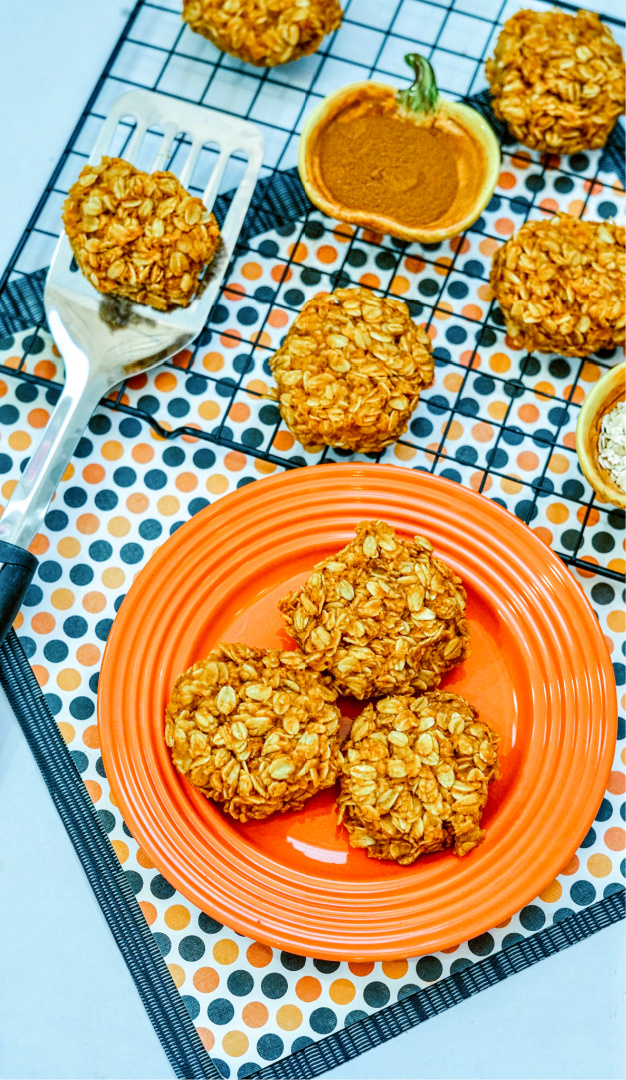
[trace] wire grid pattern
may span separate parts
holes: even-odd
[[[560,159],[511,147],[503,150],[503,169],[525,169],[525,194],[509,197],[501,190],[469,232],[450,244],[451,256],[441,254],[444,245],[414,245],[337,225],[313,209],[305,209],[293,220],[293,210],[286,210],[277,231],[290,241],[279,248],[255,237],[266,203],[296,160],[298,138],[307,115],[324,94],[349,81],[370,77],[408,86],[403,54],[417,45],[433,62],[441,89],[454,99],[478,94],[485,89],[484,64],[503,21],[518,7],[512,1],[454,0],[449,4],[399,0],[382,5],[372,0],[347,0],[342,28],[327,40],[318,53],[283,68],[256,70],[219,51],[180,22],[177,0],[138,3],[4,276],[11,282],[48,264],[59,231],[62,202],[90,152],[100,126],[113,101],[129,88],[144,87],[247,117],[263,129],[267,150],[257,196],[235,255],[235,271],[249,253],[273,266],[270,286],[256,288],[264,314],[250,341],[249,359],[228,377],[212,378],[224,404],[219,424],[208,430],[200,423],[200,437],[285,467],[359,456],[327,448],[319,455],[276,455],[274,448],[281,419],[262,447],[242,443],[226,421],[230,407],[242,394],[245,376],[253,369],[268,372],[267,360],[281,340],[267,333],[270,311],[285,311],[287,329],[308,294],[364,281],[362,258],[377,271],[374,290],[382,295],[393,294],[403,266],[437,273],[438,283],[411,280],[407,301],[414,316],[430,330],[437,318],[454,318],[452,339],[473,338],[473,344],[459,355],[459,349],[435,348],[436,363],[459,373],[455,393],[422,395],[427,409],[444,420],[437,442],[425,443],[411,432],[400,442],[408,451],[419,450],[418,467],[467,481],[467,469],[460,468],[450,436],[456,422],[467,415],[467,395],[474,387],[480,350],[497,350],[505,341],[502,315],[492,300],[475,310],[471,319],[455,310],[454,293],[487,287],[488,262],[471,258],[475,246],[503,241],[498,210],[517,228],[527,219],[548,216],[558,207],[549,195],[574,183],[583,196],[570,209],[596,217],[598,204],[622,188],[620,181],[607,176],[608,154],[601,151]],[[546,472],[554,451],[572,452],[574,423],[586,361],[577,361],[565,384],[535,389],[538,360],[522,354],[506,377],[489,375],[509,402],[505,413],[488,419],[494,433],[478,462],[480,477],[471,485],[486,493],[497,478],[525,488],[513,509],[528,524],[536,517],[538,501],[555,489]],[[561,496],[577,504],[579,529],[556,548],[567,563],[580,567],[596,556],[587,550],[586,528],[591,518],[616,514],[599,503],[586,484],[579,483]],[[182,361],[188,373],[198,370],[199,353],[216,335],[238,344],[237,331],[215,328],[222,320],[229,322],[232,274],[227,275],[208,325]],[[508,475],[506,446],[521,438],[530,440],[542,466],[531,478]],[[191,432],[187,425],[164,425],[140,404],[130,405],[129,387],[123,383],[110,405],[139,415],[161,434],[173,438]],[[514,406],[532,390],[548,425],[522,435],[512,416]],[[327,238],[343,241],[340,262],[324,274],[317,259],[307,266],[308,242]],[[190,188],[202,192],[216,156],[212,148],[204,148]],[[232,158],[221,186],[224,193],[236,185],[243,163]],[[182,134],[176,141],[169,165],[175,171],[182,165],[189,143]],[[115,151],[122,157],[134,126],[122,123]],[[303,291],[285,287],[295,268],[310,286]],[[37,381],[28,371],[28,348],[14,375]],[[593,359],[600,370],[610,365],[612,355],[605,351]],[[621,576],[605,562],[597,570],[612,579]],[[618,41],[624,25],[608,19]],[[159,136],[154,132],[145,149],[156,149]],[[180,355],[168,364],[181,367]]]

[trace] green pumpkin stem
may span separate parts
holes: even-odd
[[[397,93],[396,98],[398,102],[414,112],[426,114],[434,113],[438,106],[439,94],[432,66],[427,59],[416,53],[405,54],[405,62],[414,69],[415,79],[410,87]]]

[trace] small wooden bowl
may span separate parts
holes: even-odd
[[[605,414],[610,411],[621,401],[626,400],[626,361],[611,369],[597,382],[585,399],[578,418],[576,429],[576,448],[582,472],[596,493],[602,498],[621,508],[626,508],[626,493],[615,484],[609,473],[598,461],[598,446],[601,423]]]

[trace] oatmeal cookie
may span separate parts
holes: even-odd
[[[255,66],[271,67],[292,61],[317,51],[324,37],[340,27],[342,16],[342,10],[338,0],[183,0],[183,19],[191,29],[207,38],[219,49]]]
[[[465,658],[469,645],[469,628],[465,616],[466,594],[459,577],[432,553],[432,545],[422,537],[403,539],[384,521],[362,522],[356,527],[356,537],[335,555],[318,564],[303,586],[283,598],[279,605],[289,632],[303,649],[311,665],[318,670],[331,672],[337,691],[361,699],[393,693],[406,693],[438,686],[441,676]]]
[[[70,189],[63,210],[64,226],[80,269],[98,291],[117,295],[162,310],[190,304],[202,270],[213,259],[221,236],[213,214],[208,212],[200,199],[189,195],[172,172],[144,173],[120,158],[103,157],[99,166],[86,165]]]
[[[570,154],[604,146],[617,119],[624,107],[625,89],[623,54],[609,30],[595,13],[581,10],[574,15],[558,10],[540,12],[523,9],[507,20],[499,36],[493,57],[486,62],[486,74],[491,90],[494,114],[507,123],[512,134],[525,146],[549,152]]]
[[[625,229],[608,222],[589,222],[562,213],[544,221],[529,221],[494,253],[490,282],[505,319],[507,331],[516,344],[528,350],[580,357],[624,343]]]
[[[351,846],[365,849],[371,858],[395,860],[402,865],[409,865],[421,855],[452,847],[456,855],[464,856],[485,838],[479,822],[487,799],[489,782],[499,777],[496,733],[479,719],[476,710],[456,694],[433,691],[418,697],[400,696],[385,698],[369,705],[353,722],[349,740],[344,745],[344,762],[340,779],[339,816],[348,830]]]
[[[237,820],[264,819],[272,813],[301,808],[305,801],[319,790],[334,785],[342,760],[338,736],[340,713],[335,703],[337,694],[328,680],[308,668],[302,653],[252,648],[242,644],[221,644],[176,679],[165,717],[165,736],[175,767],[208,797],[223,805],[223,809]]]
[[[277,394],[281,415],[293,435],[307,450],[316,451],[327,445],[363,452],[376,452],[396,441],[406,430],[422,389],[431,385],[435,376],[430,338],[414,323],[404,302],[390,297],[380,298],[365,288],[337,289],[333,294],[318,294],[306,303],[270,363],[278,388]]]

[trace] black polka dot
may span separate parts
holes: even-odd
[[[62,707],[62,702],[58,695],[51,693],[44,694],[44,698],[52,715],[57,715],[60,711]],[[78,751],[73,752],[74,753],[82,753]],[[87,760],[85,755],[82,756],[85,757],[85,763]]]
[[[604,822],[610,819],[613,812],[613,808],[611,803],[607,798],[603,798],[595,817],[595,821]]]
[[[136,481],[137,478],[135,470],[126,466],[122,466],[114,471],[113,478],[116,485],[123,488],[132,486]]]
[[[612,551],[615,545],[615,539],[609,532],[599,532],[592,535],[592,545],[597,552],[606,553]]]
[[[493,951],[495,943],[491,933],[484,933],[468,941],[468,947],[473,954],[479,956],[484,956],[488,955]]]
[[[223,928],[223,924],[221,924],[205,913],[200,913],[198,919],[198,923],[201,930],[206,933],[213,934],[217,933]]]
[[[299,308],[304,302],[305,296],[301,289],[290,288],[285,291],[284,298],[285,303],[291,307]]]
[[[191,517],[198,513],[203,509],[210,505],[209,500],[201,497],[198,497],[191,500],[188,505],[188,512]]]
[[[606,219],[611,218],[615,218],[617,214],[617,207],[615,203],[610,201],[603,201],[597,205],[597,212],[600,217]]]
[[[254,297],[258,302],[266,304],[271,303],[274,298],[275,292],[271,287],[265,286],[259,286],[254,293]]]
[[[257,1041],[257,1053],[265,1060],[273,1060],[277,1058],[283,1053],[284,1047],[283,1041],[277,1034],[265,1034]]]
[[[575,881],[570,888],[570,897],[578,906],[586,906],[594,902],[596,898],[596,889],[590,882],[584,881]]]
[[[422,278],[418,283],[418,289],[421,294],[427,297],[431,297],[437,294],[439,290],[439,286],[438,282],[430,278]]]
[[[229,1023],[232,1019],[234,1015],[234,1008],[231,1002],[225,998],[218,998],[211,1001],[207,1009],[207,1015],[210,1021],[218,1025],[223,1025]]]
[[[181,999],[185,1005],[190,1018],[192,1021],[196,1019],[200,1012],[200,1005],[196,998],[190,995],[181,995]]]
[[[303,232],[305,236],[310,239],[318,239],[322,237],[324,233],[324,228],[321,222],[315,220],[311,220],[305,224]]]
[[[69,708],[71,715],[78,720],[85,720],[90,718],[95,712],[95,705],[91,698],[83,696],[79,696],[71,700]]]
[[[309,1018],[310,1025],[313,1031],[320,1034],[327,1034],[334,1030],[337,1025],[337,1018],[335,1012],[329,1008],[322,1007],[313,1010]]]
[[[317,285],[320,281],[322,276],[320,271],[306,267],[302,269],[300,276],[302,283],[308,286],[312,286]]]
[[[545,914],[542,909],[534,905],[528,905],[522,909],[519,915],[520,921],[524,929],[531,931],[537,930],[542,928],[545,922]]]
[[[253,357],[248,354],[238,354],[233,361],[233,369],[239,374],[245,374],[251,371],[254,367]]]
[[[88,626],[86,621],[82,616],[71,616],[64,621],[63,626],[64,633],[69,637],[75,639],[82,637],[87,632]]]
[[[106,641],[110,632],[111,628],[113,624],[113,620],[109,619],[103,619],[96,624],[95,633],[99,640]]]
[[[201,959],[205,952],[205,945],[201,938],[195,935],[188,935],[181,940],[179,944],[179,953],[182,958],[187,961],[196,961]]]
[[[584,493],[584,486],[579,480],[568,480],[563,483],[562,489],[563,495],[567,498],[575,500],[580,500]]]
[[[91,432],[99,435],[108,433],[111,427],[111,421],[108,416],[100,414],[96,414],[89,420],[88,427]]]
[[[119,427],[119,431],[122,436],[126,438],[135,438],[141,433],[141,423],[137,419],[130,417],[126,417],[120,421]],[[80,456],[88,456],[88,454],[84,454]]]
[[[363,990],[363,997],[365,1001],[370,1007],[377,1008],[382,1007],[387,1004],[390,996],[390,992],[388,986],[384,983],[378,981],[374,981],[367,984]]]
[[[596,831],[591,827],[583,840],[580,845],[581,848],[585,848],[593,846],[596,841]]]
[[[70,752],[70,755],[79,773],[83,773],[88,767],[88,760],[87,756],[84,752],[75,750]],[[59,708],[61,704],[59,700]]]
[[[420,979],[427,982],[433,982],[442,976],[443,968],[441,962],[436,956],[426,956],[419,959],[416,965],[416,972]]]
[[[141,537],[145,540],[151,540],[156,539],[162,534],[162,525],[158,520],[149,518],[140,522],[138,530]]]
[[[280,955],[281,964],[288,970],[295,971],[301,970],[306,964],[306,958],[298,955],[283,951]]]
[[[469,291],[469,287],[463,282],[458,280],[451,282],[448,286],[448,290],[449,295],[456,299],[462,299],[466,297]]]
[[[245,1062],[237,1069],[237,1076],[238,1080],[243,1080],[243,1078],[250,1076],[259,1071],[262,1066],[255,1062]]]
[[[87,493],[83,488],[75,487],[70,487],[64,491],[63,497],[65,504],[72,508],[78,508],[84,505],[87,500]]]
[[[125,543],[120,550],[120,556],[123,561],[128,564],[135,564],[141,560],[144,554],[143,549],[138,543]]]
[[[529,499],[523,499],[515,504],[515,515],[521,520],[526,523],[528,523],[536,517],[538,512],[537,506]]]
[[[7,455],[1,452],[0,457],[0,474],[4,474],[8,472],[12,467],[12,459]]]
[[[519,942],[524,940],[523,935],[514,932],[506,935],[505,936],[502,941],[502,948],[505,949],[509,948]]]
[[[237,320],[241,325],[248,326],[253,325],[259,320],[259,313],[257,308],[247,305],[237,309]]]
[[[561,534],[560,539],[561,546],[568,551],[574,551],[577,546],[580,534],[579,530],[573,529],[567,529]]]
[[[29,660],[33,656],[37,650],[37,645],[33,639],[26,635],[20,635],[19,639],[26,656]],[[45,654],[45,646],[44,648],[44,656]]]
[[[97,492],[94,499],[95,504],[97,508],[103,511],[109,511],[113,509],[117,506],[119,500],[117,494],[113,491],[109,489],[102,489]]]
[[[310,1037],[306,1036],[299,1036],[292,1042],[291,1047],[291,1052],[296,1053],[300,1050],[313,1043],[313,1041]]]
[[[174,895],[175,891],[174,887],[161,875],[157,873],[151,880],[150,885],[150,889],[153,895],[160,899],[169,899]]]
[[[210,320],[211,324],[220,324],[225,322],[228,318],[229,312],[227,307],[222,304],[216,304],[211,313]]]
[[[229,992],[235,996],[246,996],[251,992],[254,986],[254,980],[252,975],[246,970],[238,970],[231,973],[228,977],[227,984]]]
[[[95,763],[96,772],[105,779],[106,777],[106,773],[103,762],[101,757],[98,757]]]
[[[461,344],[467,340],[467,333],[465,329],[459,326],[452,326],[447,329],[445,334],[446,340],[453,344]]]
[[[261,984],[262,993],[267,997],[271,999],[277,999],[283,997],[289,987],[286,979],[282,974],[273,972],[264,977]]]
[[[346,1027],[359,1022],[367,1018],[368,1014],[362,1010],[358,1009],[349,1011],[344,1020],[344,1024]]]
[[[52,531],[60,531],[66,528],[69,520],[67,514],[59,510],[55,509],[46,513],[45,522],[47,528]]]
[[[169,446],[164,449],[162,456],[163,463],[169,467],[177,467],[183,464],[185,460],[185,452],[179,446]]]
[[[115,816],[109,810],[97,810],[97,816],[102,826],[106,833],[110,833],[114,828],[116,824]]]
[[[567,194],[572,191],[574,184],[573,180],[570,177],[562,176],[556,179],[554,183],[555,190],[562,194]]]
[[[207,469],[213,466],[216,460],[214,452],[207,448],[201,448],[194,453],[193,460],[195,467],[202,469]]]
[[[591,590],[591,596],[596,604],[604,605],[612,603],[615,598],[615,591],[613,587],[607,583],[596,583]]]
[[[460,973],[473,965],[473,962],[468,958],[460,958],[454,961],[453,961],[450,967],[450,974],[455,975]]]
[[[103,562],[111,558],[113,548],[109,542],[103,540],[99,540],[92,543],[89,548],[89,554],[91,559],[98,562]]]
[[[130,886],[134,894],[137,895],[143,889],[143,878],[138,872],[131,870],[126,870],[124,875]]]
[[[45,582],[52,583],[58,580],[62,575],[62,567],[55,561],[49,560],[40,564],[38,568],[38,576]]]
[[[186,398],[176,397],[168,401],[167,408],[168,414],[177,419],[181,418],[187,415],[190,410],[190,405]]]

